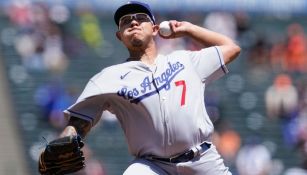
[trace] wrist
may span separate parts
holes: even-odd
[[[74,135],[78,135],[76,128],[72,126],[69,126],[65,127],[65,128],[61,134],[60,137],[64,137]]]
[[[186,32],[185,32],[187,36],[192,37],[196,34],[195,33],[199,32],[199,26],[193,24],[188,22],[186,30]]]

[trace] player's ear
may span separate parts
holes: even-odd
[[[116,37],[121,41],[122,40],[121,37],[120,31],[117,31],[116,33]]]
[[[159,30],[159,25],[153,25],[153,35],[156,36],[158,34]]]

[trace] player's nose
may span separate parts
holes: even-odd
[[[133,18],[130,24],[130,27],[138,26],[139,24],[139,22],[134,18]]]

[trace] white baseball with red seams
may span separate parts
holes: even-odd
[[[168,21],[164,21],[160,23],[159,28],[159,32],[161,35],[166,37],[171,35],[172,33],[171,27],[170,26],[170,22]]]

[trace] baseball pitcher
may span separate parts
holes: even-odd
[[[65,116],[69,117],[69,123],[58,139],[50,143],[40,157],[39,170],[41,174],[63,174],[77,171],[85,166],[82,151],[83,144],[82,139],[100,119],[103,112],[108,111],[116,115],[124,132],[130,153],[135,157],[123,174],[130,175],[230,175],[228,168],[224,165],[223,160],[212,143],[210,137],[214,129],[206,110],[204,102],[205,89],[206,85],[222,76],[228,72],[226,65],[236,58],[240,52],[240,47],[228,37],[185,21],[170,20],[171,35],[161,36],[165,39],[172,39],[182,37],[188,37],[201,43],[204,47],[200,51],[177,50],[165,55],[159,54],[155,40],[155,37],[159,35],[159,27],[149,6],[143,2],[131,1],[117,8],[113,18],[118,28],[116,36],[129,51],[129,55],[126,62],[108,67],[104,69],[91,78],[77,101],[64,112]]]

